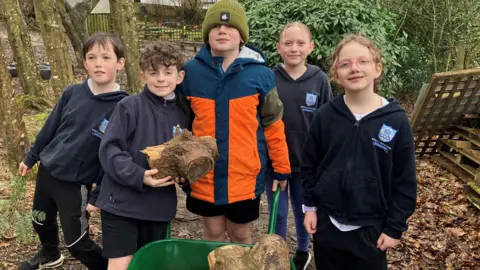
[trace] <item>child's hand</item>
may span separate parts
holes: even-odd
[[[286,180],[274,180],[273,183],[272,187],[272,191],[275,192],[277,189],[278,185],[280,185],[281,191],[282,193],[285,189],[288,181]]]
[[[304,220],[304,224],[305,228],[309,234],[315,234],[317,229],[317,213],[314,211],[306,211]]]
[[[25,176],[31,173],[32,169],[28,167],[28,166],[23,163],[25,162],[21,162],[19,166],[19,173],[21,176]]]
[[[155,188],[159,187],[163,187],[175,184],[174,180],[173,182],[171,176],[168,176],[164,178],[160,179],[156,179],[151,176],[159,172],[158,171],[157,169],[151,169],[153,170],[149,170],[145,171],[143,182],[144,184]]]
[[[395,239],[390,237],[383,233],[382,233],[379,238],[377,242],[377,248],[381,249],[382,251],[389,250],[395,247],[400,243],[400,239]]]
[[[96,212],[100,210],[99,208],[91,204],[88,204],[87,206],[87,210],[89,213]]]

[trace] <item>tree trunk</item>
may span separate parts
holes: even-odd
[[[7,154],[7,160],[11,173],[13,174],[17,173],[19,163],[22,161],[25,155],[25,147],[27,138],[25,125],[22,117],[22,113],[15,100],[14,91],[12,87],[10,76],[7,69],[7,64],[4,56],[4,52],[2,44],[0,44],[0,128],[4,130],[9,131],[2,134],[3,135],[4,143]]]
[[[38,72],[26,24],[22,16],[18,0],[3,0],[3,4],[4,18],[5,18],[9,42],[13,52],[15,60],[17,64],[17,68],[21,84],[26,94],[40,96],[45,93],[40,92],[45,87],[42,87],[41,79]]]
[[[125,54],[126,62],[125,66],[128,83],[128,90],[132,92],[137,92],[143,89],[140,77],[139,61],[140,57],[137,28],[136,25],[136,19],[134,5],[133,1],[127,0],[110,0],[110,17],[112,20],[115,32],[119,36],[125,47]]]
[[[168,142],[158,146],[148,147],[141,152],[146,153],[149,164],[152,169],[158,169],[159,173],[154,176],[159,179],[169,176],[175,178],[183,178],[193,183],[205,175],[213,169],[215,160],[218,159],[218,151],[215,138],[204,136],[199,138],[192,135],[189,131],[185,130],[180,135],[180,128],[177,127],[174,138]]]
[[[65,33],[60,16],[56,7],[54,4],[55,0],[34,0],[35,10],[37,23],[41,30],[44,43],[51,68],[52,75],[51,80],[53,91],[55,98],[59,97],[66,86],[72,84],[74,81],[74,77],[72,69],[72,65],[70,57],[69,57]]]
[[[61,17],[63,26],[64,26],[73,48],[76,54],[77,64],[78,67],[82,67],[83,55],[83,46],[84,42],[88,39],[88,34],[85,21],[87,17],[100,0],[85,0],[82,2],[78,3],[73,7],[71,7],[67,0],[55,0],[55,4],[58,11]]]

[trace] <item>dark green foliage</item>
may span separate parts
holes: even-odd
[[[408,51],[406,44],[406,37],[402,35],[396,35],[398,16],[394,13],[368,0],[299,0],[295,1],[287,0],[266,0],[262,1],[246,0],[245,2],[251,33],[251,42],[260,48],[266,53],[270,67],[281,61],[275,47],[279,39],[279,32],[282,26],[293,21],[300,21],[307,25],[311,30],[315,47],[309,59],[309,63],[318,65],[327,71],[330,66],[329,57],[338,42],[348,33],[361,33],[375,41],[382,51],[384,66],[384,73],[381,86],[382,95],[390,96],[402,88],[402,80],[397,71],[400,59],[405,56]]]

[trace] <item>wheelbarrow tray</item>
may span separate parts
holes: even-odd
[[[195,240],[176,238],[171,238],[171,223],[169,223],[167,229],[165,239],[150,243],[142,247],[135,255],[129,266],[129,270],[209,270],[208,259],[209,253],[219,247],[227,245],[234,245],[248,247],[253,247],[253,245],[241,244],[237,244],[226,242],[220,242],[201,240]],[[280,187],[273,194],[272,206],[270,210],[268,229],[268,234],[274,234],[277,220]],[[296,269],[290,259],[291,270]]]
[[[249,247],[253,247],[253,245],[235,244],[223,242],[218,242],[202,240],[176,239],[174,238],[153,242],[143,247],[139,253],[134,258],[129,266],[129,270],[161,270],[165,269],[180,270],[209,270],[208,259],[209,253],[219,247],[227,245],[233,245]],[[290,261],[291,269],[296,269],[291,261]]]

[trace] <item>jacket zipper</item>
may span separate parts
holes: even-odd
[[[360,121],[359,120],[355,120],[353,127],[354,127],[353,134],[353,139],[351,149],[350,149],[346,167],[344,175],[342,181],[343,193],[344,191],[342,202],[343,206],[342,209],[346,210],[341,212],[344,214],[345,220],[349,215],[349,209],[348,205],[349,201],[348,194],[348,190],[349,182],[347,181],[348,177],[351,173],[351,172],[353,165],[353,159],[355,155],[355,153],[357,141],[359,131]]]

